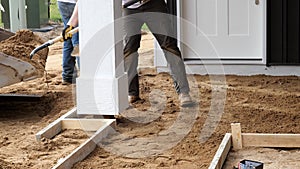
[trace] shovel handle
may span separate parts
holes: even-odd
[[[37,47],[31,52],[29,57],[30,57],[31,60],[33,56],[33,55],[39,51],[53,44],[62,40],[63,39],[62,35],[59,36],[53,39],[46,42],[40,46]],[[68,34],[72,34],[72,35],[79,31],[79,27],[77,27],[68,32]]]

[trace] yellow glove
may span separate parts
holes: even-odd
[[[65,41],[72,38],[72,34],[67,33],[73,29],[74,28],[70,25],[66,25],[66,26],[62,31],[62,36],[64,41]]]

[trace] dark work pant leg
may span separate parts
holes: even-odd
[[[171,19],[173,19],[171,15],[167,15],[163,7],[161,13],[157,13],[148,15],[147,14],[146,23],[158,42],[160,46],[163,50],[169,67],[170,69],[170,74],[174,82],[174,86],[176,90],[177,93],[187,93],[190,91],[189,86],[186,75],[185,66],[181,57],[181,53],[177,45],[177,40],[175,39],[174,32],[172,28]]]
[[[129,90],[128,88],[129,95],[138,96],[139,94],[139,82],[137,69],[138,65],[138,48],[140,47],[141,35],[141,28],[143,24],[139,19],[139,17],[131,10],[126,9],[123,11],[124,21],[124,47],[123,51],[124,55],[124,62],[125,72],[127,72],[128,78],[128,82]]]

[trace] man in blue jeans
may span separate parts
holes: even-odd
[[[62,77],[63,81],[62,84],[65,85],[75,83],[75,79],[77,76],[76,63],[76,59],[79,68],[79,58],[75,59],[77,58],[71,55],[76,54],[76,56],[78,56],[76,51],[78,50],[79,39],[78,38],[78,33],[77,33],[72,36],[72,38],[65,38],[64,36],[63,54],[62,67]],[[71,17],[76,4],[77,0],[57,0],[58,4],[58,6],[64,25],[64,30],[69,28],[67,27],[69,27],[67,24]]]

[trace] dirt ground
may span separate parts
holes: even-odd
[[[277,77],[260,75],[252,76],[239,76],[231,75],[225,76],[189,75],[191,94],[195,103],[194,107],[179,108],[177,95],[173,88],[172,80],[167,73],[156,73],[147,70],[141,72],[140,79],[141,100],[120,115],[115,132],[101,142],[94,152],[83,161],[75,165],[74,169],[84,169],[105,168],[109,169],[124,168],[168,168],[207,169],[216,151],[226,132],[230,132],[230,123],[237,122],[242,123],[242,132],[269,133],[300,133],[300,78],[296,76]],[[37,101],[24,100],[20,101],[6,101],[1,98],[0,107],[0,169],[21,168],[51,168],[61,158],[67,155],[87,138],[86,133],[78,130],[67,130],[58,135],[53,139],[45,139],[41,142],[35,141],[35,134],[42,129],[75,106],[75,91],[76,85],[61,85],[61,54],[62,44],[58,43],[50,47],[44,77],[30,81],[8,86],[0,89],[1,94],[8,93],[17,94],[27,93],[44,95]],[[299,149],[285,150],[271,149],[255,150],[245,150],[246,154],[242,155],[233,153],[229,155],[229,160],[225,165],[231,169],[239,160],[246,159],[265,162],[265,168],[282,168],[299,169],[300,161]],[[153,39],[150,33],[143,36],[143,43],[141,49],[140,67],[153,67]],[[39,34],[45,38],[54,38],[59,30],[55,29],[51,32]],[[267,160],[254,156],[257,150],[261,154],[266,154]],[[278,163],[279,158],[289,162],[287,163]]]

